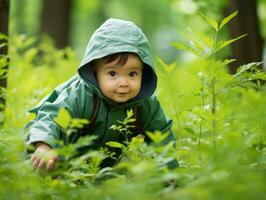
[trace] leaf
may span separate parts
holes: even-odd
[[[1,69],[6,66],[7,66],[8,62],[8,59],[5,55],[4,57],[0,57],[0,69]]]
[[[6,44],[8,43],[4,43],[0,44],[0,49],[8,45]]]
[[[262,62],[251,62],[253,63],[249,63],[245,65],[240,66],[238,69],[236,74],[233,75],[236,77],[245,72],[248,70],[249,70],[254,67],[256,67],[262,64]]]
[[[30,38],[26,38],[25,41],[23,41],[24,46],[26,47],[30,47],[31,46],[36,42],[37,42],[37,39],[32,37]]]
[[[162,66],[165,73],[168,74],[172,74],[173,72],[176,68],[176,63],[173,63],[169,65],[166,64],[162,59],[158,58],[157,59],[157,60],[161,66]]]
[[[70,124],[71,120],[71,117],[68,111],[66,110],[68,109],[62,108],[61,108],[58,113],[58,116],[54,118],[54,121],[60,126],[65,129],[67,129],[69,124]]]
[[[0,78],[5,78],[7,75],[8,70],[6,69],[0,68]]]
[[[184,129],[191,134],[194,135],[196,135],[195,130],[194,132],[193,128],[187,127]]]
[[[197,50],[187,46],[183,45],[179,43],[174,43],[176,42],[172,43],[172,46],[176,47],[178,49],[185,50],[183,51],[188,51],[197,56],[200,56],[201,52],[198,52]]]
[[[176,63],[173,63],[169,65],[167,69],[166,69],[169,74],[170,74],[174,71],[176,67]]]
[[[117,130],[119,130],[123,127],[121,126],[113,125],[108,129]]]
[[[32,62],[32,61],[36,56],[38,54],[38,50],[36,48],[32,48],[30,49],[24,53],[24,59],[28,61],[28,62]]]
[[[236,11],[230,15],[222,20],[222,21],[219,27],[219,30],[225,25],[233,18],[238,14],[238,11]]]
[[[197,31],[192,32],[205,44],[205,47],[204,48],[210,47],[208,48],[213,48],[213,46],[214,40],[208,36],[204,34]]]
[[[9,38],[8,37],[2,33],[0,33],[0,40],[5,39]]]
[[[77,147],[81,147],[86,145],[90,145],[92,144],[94,140],[98,138],[96,135],[86,135],[88,136],[78,138],[77,142],[73,145],[76,147],[77,149]]]
[[[144,136],[140,135],[137,136],[132,138],[131,143],[137,144],[141,144],[144,143]]]
[[[133,109],[129,109],[131,110],[127,110],[127,119],[131,118],[134,114]]]
[[[258,139],[258,134],[250,134],[246,137],[245,142],[246,144],[250,146],[255,143],[256,143],[256,142]]]
[[[104,175],[108,175],[112,174],[113,170],[113,168],[111,167],[105,167],[99,171],[96,176],[98,177],[96,178],[100,178],[104,176]]]
[[[188,39],[190,42],[191,49],[193,49],[193,53],[196,53],[196,55],[200,55],[200,57],[205,55],[209,55],[212,51],[213,45],[214,40],[205,35],[197,31],[190,29],[189,28],[189,33],[192,33],[183,36]]]
[[[218,31],[218,22],[214,20],[211,19],[202,13],[200,11],[200,13],[211,26],[217,31]]]
[[[137,120],[133,118],[131,118],[124,121],[127,122],[125,124],[131,123]]]
[[[237,60],[235,59],[226,59],[223,61],[223,65],[226,65],[231,63]]]
[[[84,125],[89,123],[89,120],[85,119],[75,118],[76,119],[72,119],[70,124],[70,128],[83,128]]]
[[[121,143],[113,141],[109,141],[111,142],[107,142],[106,145],[114,148],[119,148],[124,149],[127,147]]]
[[[180,43],[176,42],[172,42],[171,45],[176,48],[179,49],[187,51],[189,51],[190,48]]]
[[[256,73],[250,77],[252,80],[256,80],[261,79],[262,80],[266,80],[266,73],[264,72],[258,72]]]
[[[219,45],[217,49],[215,49],[215,53],[216,52],[227,46],[236,41],[248,35],[246,34],[240,36],[236,38],[235,38],[225,41],[224,41]]]
[[[165,64],[163,60],[158,57],[156,59],[163,68],[167,68],[167,64],[166,63]]]
[[[163,133],[159,131],[155,131],[154,133],[150,132],[147,131],[146,133],[151,140],[156,143],[164,142],[162,141],[167,138],[169,136],[170,132]]]
[[[28,121],[28,122],[36,118],[36,114],[34,113],[28,113],[26,116],[26,121]]]

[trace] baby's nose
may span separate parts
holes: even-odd
[[[120,77],[122,78],[119,78],[118,82],[118,86],[121,87],[127,87],[128,86],[128,82],[126,78]]]

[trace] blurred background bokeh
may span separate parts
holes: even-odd
[[[233,57],[239,59],[230,70],[233,74],[236,67],[242,64],[254,61],[261,61],[263,56],[264,43],[262,39],[266,37],[266,0],[220,0],[216,1],[208,0],[124,0],[91,0],[87,1],[83,0],[10,0],[10,8],[9,35],[23,34],[27,37],[33,36],[37,37],[50,36],[57,47],[62,48],[68,46],[74,49],[78,58],[82,57],[88,41],[95,29],[107,19],[111,17],[126,19],[131,20],[141,27],[150,40],[154,55],[159,56],[168,63],[179,61],[191,60],[191,55],[182,52],[171,46],[172,41],[183,41],[183,35],[187,34],[190,28],[195,28],[199,31],[204,32],[209,32],[208,26],[203,20],[199,13],[199,11],[218,21],[236,10],[240,10],[238,16],[233,20],[232,24],[221,36],[225,38],[235,37],[239,35],[247,33],[247,37],[221,53],[221,57]]]

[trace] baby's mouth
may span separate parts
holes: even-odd
[[[116,94],[123,96],[128,94],[130,92],[116,92]]]

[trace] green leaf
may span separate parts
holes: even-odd
[[[239,67],[236,74],[233,75],[236,77],[245,72],[248,70],[249,70],[254,67],[257,67],[263,63],[261,62],[251,62],[253,63],[249,63],[245,65],[243,65]]]
[[[65,129],[67,129],[69,124],[70,124],[71,120],[71,117],[68,111],[66,110],[68,109],[62,108],[61,108],[58,113],[58,116],[54,118],[54,121],[60,126]]]
[[[200,54],[194,49],[187,46],[183,45],[179,43],[173,42],[172,45],[173,46],[177,48],[178,49],[191,52],[193,54],[199,56]]]
[[[115,130],[119,130],[123,127],[119,125],[120,126],[116,125],[112,125],[109,129]]]
[[[237,60],[235,59],[226,59],[223,61],[223,65],[226,65],[231,63]]]
[[[106,145],[107,145],[114,148],[119,148],[123,149],[127,147],[121,143],[113,141],[109,141],[111,142],[107,142]]]
[[[235,38],[225,41],[224,41],[218,45],[217,49],[215,49],[215,53],[216,52],[227,46],[236,41],[248,35],[246,34],[240,36],[236,38]]]
[[[7,36],[5,34],[1,33],[0,34],[0,40],[5,39],[7,39]]]
[[[6,62],[1,62],[0,60],[0,77],[2,78],[7,75],[8,69],[6,67],[8,63]]]
[[[136,144],[140,144],[144,143],[144,136],[140,135],[137,136],[132,138],[131,143]]]
[[[198,43],[192,40],[190,40],[190,43],[192,47],[189,47],[176,42],[174,42],[173,41],[172,46],[176,47],[176,48],[181,50],[188,51],[193,54],[197,56],[200,56],[202,52],[202,49],[198,48],[199,47]]]
[[[131,123],[137,120],[133,118],[132,118],[125,120],[127,125],[127,123]]]
[[[222,20],[222,21],[219,27],[219,30],[225,25],[233,18],[238,14],[238,11],[236,11],[230,15]]]
[[[77,148],[78,147],[81,147],[87,145],[91,145],[96,138],[97,140],[97,136],[95,135],[88,135],[84,137],[80,137],[76,143],[73,145]]]
[[[211,26],[217,31],[218,31],[218,22],[214,20],[211,19],[202,13],[200,11],[200,13]]]
[[[133,109],[129,109],[131,110],[127,110],[127,119],[131,118],[134,114]]]
[[[6,56],[2,57],[0,59],[0,69],[1,69],[6,66],[7,66],[8,62],[8,60]]]
[[[207,56],[211,54],[213,47],[214,40],[211,38],[197,31],[195,31],[191,29],[189,29],[189,32],[192,34],[187,34],[190,36],[185,36],[186,39],[187,37],[189,41],[190,39],[190,45],[192,50],[193,48],[193,52],[195,55],[199,55],[200,57],[205,56]]]
[[[194,33],[198,38],[199,39],[200,39],[203,44],[204,42],[204,48],[209,47],[209,48],[213,48],[213,46],[214,40],[208,36],[202,33],[197,31],[193,31],[193,35]]]
[[[171,45],[176,48],[179,49],[187,51],[189,51],[190,48],[180,43],[176,42],[172,42]],[[158,57],[157,59],[159,59]]]
[[[151,140],[156,143],[164,142],[162,141],[167,138],[169,136],[170,132],[163,133],[159,131],[155,131],[154,133],[150,132],[147,131],[146,133]]]
[[[4,43],[0,44],[0,49],[8,45],[6,44],[8,43]]]
[[[266,74],[263,70],[263,72],[258,72],[253,75],[250,77],[252,80],[256,80],[261,79],[262,80],[266,80]]]
[[[176,68],[176,63],[171,63],[173,64],[168,65],[161,59],[160,58],[156,58],[159,63],[163,68],[164,73],[168,74],[172,74],[173,72]]]
[[[70,124],[70,128],[83,128],[84,125],[89,123],[89,120],[85,119],[75,118],[76,119],[72,119]]]
[[[158,57],[156,59],[163,68],[167,68],[168,66],[167,67],[166,63],[164,63],[164,61]]]

